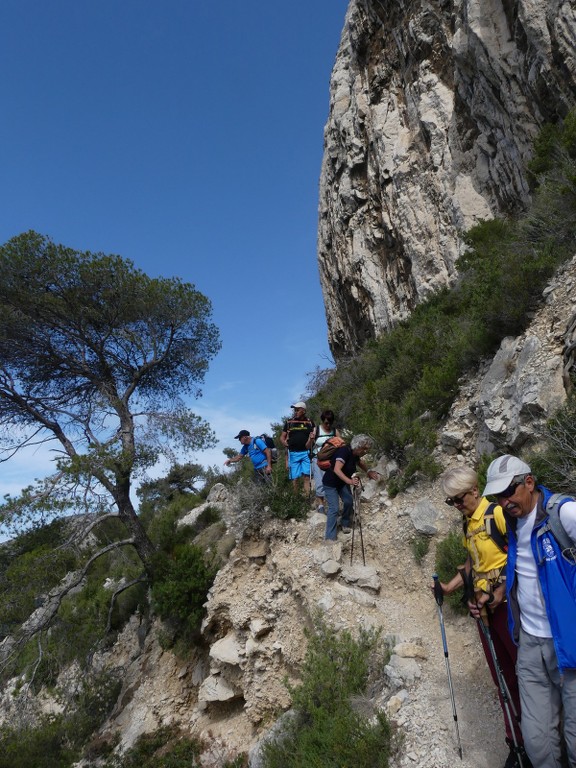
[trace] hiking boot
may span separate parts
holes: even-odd
[[[533,768],[522,744],[518,746],[518,752],[515,749],[513,744],[511,744],[507,738],[507,741],[510,751],[509,755],[504,765],[504,768],[520,768],[520,763],[518,754],[520,755],[522,762],[522,768]]]
[[[352,533],[352,529],[350,527],[346,526],[342,526],[341,531],[344,534],[348,534]]]
[[[319,505],[316,511],[321,514],[325,514],[325,509],[324,505]]]

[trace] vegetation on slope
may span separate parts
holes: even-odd
[[[533,205],[519,220],[494,220],[482,222],[466,235],[467,251],[458,262],[459,280],[452,290],[444,290],[416,308],[411,317],[377,340],[367,344],[360,354],[339,364],[333,372],[315,377],[320,383],[309,400],[310,412],[320,412],[327,403],[337,413],[341,422],[352,432],[367,432],[376,439],[379,449],[397,460],[404,472],[398,487],[406,487],[418,472],[433,476],[437,469],[431,456],[440,422],[445,417],[456,394],[461,376],[475,367],[481,359],[494,353],[504,336],[518,334],[525,329],[546,284],[558,265],[574,254],[576,239],[576,113],[571,113],[561,126],[547,127],[536,144],[532,167],[535,190]]]

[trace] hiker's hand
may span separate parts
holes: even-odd
[[[266,474],[270,474],[272,473],[272,469],[271,466],[266,466],[265,471]]]
[[[479,619],[482,618],[482,612],[493,605],[493,593],[482,592],[473,602],[472,600],[468,601],[468,607],[470,611],[470,615],[475,619]]]
[[[486,602],[488,609],[492,612],[505,600],[506,596],[506,591],[505,584],[499,584],[493,588],[493,590],[491,594]]]
[[[229,459],[228,459],[224,462],[224,466],[230,466],[230,462],[231,463]]]
[[[380,473],[374,470],[369,470],[367,473],[367,477],[373,480],[378,480],[380,477]]]
[[[360,479],[358,476],[354,475],[353,475],[351,479],[351,485],[356,486],[358,486],[360,483]]]
[[[443,594],[446,594],[446,585],[439,581],[437,582]],[[435,583],[429,586],[432,592],[434,596],[435,594],[435,589],[439,589],[435,586]]]
[[[481,605],[474,601],[470,600],[468,602],[468,607],[470,614],[473,618],[477,620],[481,618]]]

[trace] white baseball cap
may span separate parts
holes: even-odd
[[[515,477],[524,475],[531,474],[531,469],[525,462],[518,458],[508,454],[498,458],[493,461],[488,468],[487,475],[487,482],[483,492],[483,496],[491,495],[495,495],[507,489]]]
[[[306,404],[304,401],[300,401],[290,406],[294,409],[298,409],[300,408],[306,410]]]

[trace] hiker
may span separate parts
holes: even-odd
[[[241,430],[234,439],[239,439],[242,446],[239,453],[235,456],[224,461],[225,466],[229,466],[233,463],[240,461],[247,456],[251,459],[254,469],[254,479],[258,482],[267,482],[271,480],[272,464],[272,460],[271,449],[266,446],[265,440],[259,437],[252,438],[248,430]]]
[[[310,445],[312,456],[312,474],[314,481],[315,498],[316,502],[317,512],[322,513],[326,513],[324,488],[322,484],[324,473],[318,466],[317,456],[320,449],[327,439],[333,436],[340,437],[340,432],[334,426],[335,417],[332,410],[325,410],[321,413],[320,422],[315,431],[310,436]]]
[[[293,486],[296,491],[302,481],[303,491],[307,495],[310,491],[310,473],[311,469],[309,449],[310,445],[310,437],[315,428],[314,422],[309,419],[306,414],[306,402],[300,401],[290,406],[293,410],[293,417],[285,422],[283,428],[280,439],[281,443],[288,449],[288,465],[289,477],[293,482]]]
[[[339,500],[342,499],[343,507],[341,522],[341,530],[343,534],[351,533],[353,506],[353,498],[350,486],[359,486],[360,480],[355,474],[358,466],[369,478],[375,480],[379,479],[379,473],[373,470],[368,470],[361,458],[373,448],[374,442],[368,435],[360,434],[354,437],[349,445],[345,445],[337,449],[331,459],[331,468],[324,472],[323,483],[324,491],[328,506],[325,535],[325,540],[337,540],[337,522],[339,507]]]
[[[561,723],[570,766],[576,766],[576,563],[563,554],[563,549],[549,529],[551,491],[538,484],[528,464],[513,455],[503,455],[489,465],[484,494],[494,496],[502,508],[507,522],[509,543],[506,586],[510,634],[518,646],[517,667],[522,715],[521,726],[526,750],[534,768],[554,768],[561,765]],[[571,497],[561,503],[558,515],[563,532],[576,542],[576,503]]]
[[[477,473],[473,470],[464,466],[447,470],[441,479],[443,492],[447,495],[445,503],[461,512],[464,531],[464,544],[469,554],[466,563],[447,584],[440,582],[443,594],[447,595],[464,586],[467,604],[471,614],[476,620],[482,646],[494,683],[497,687],[505,724],[506,741],[511,751],[503,768],[514,768],[518,763],[514,742],[515,738],[522,757],[524,768],[528,768],[528,761],[523,750],[523,740],[519,724],[502,694],[490,646],[480,622],[487,623],[494,650],[511,698],[514,710],[520,715],[520,701],[515,670],[516,660],[516,648],[508,631],[505,595],[505,570],[507,558],[506,524],[501,507],[491,503],[479,493]]]

